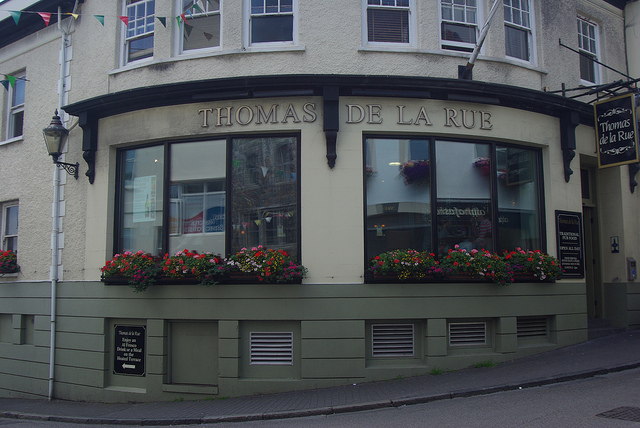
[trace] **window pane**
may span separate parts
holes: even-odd
[[[5,235],[18,235],[18,206],[11,206],[6,209],[5,213],[6,217],[5,224]]]
[[[262,0],[251,0],[251,13],[253,14],[257,14],[264,13],[264,1]]]
[[[431,250],[430,204],[431,182],[429,152],[429,142],[425,140],[387,139],[366,139],[366,225],[367,259],[386,251],[400,249]]]
[[[528,61],[530,59],[529,54],[528,33],[527,31],[505,25],[505,35],[506,55]]]
[[[595,70],[595,63],[589,57],[584,55],[580,55],[580,75],[581,79],[589,82],[596,83]]]
[[[194,20],[194,24],[200,31],[192,31],[189,33],[183,30],[184,31],[183,46],[184,51],[188,50],[204,48],[216,47],[220,45],[220,15],[217,14],[208,16],[202,15]]]
[[[122,152],[120,169],[122,178],[120,185],[121,209],[121,231],[119,251],[142,251],[158,255],[162,254],[162,240],[163,226],[162,222],[163,194],[164,146],[155,146],[147,148],[129,150]]]
[[[437,191],[438,253],[443,254],[457,245],[461,248],[469,251],[473,249],[481,249],[492,250],[491,199],[490,194],[490,159],[479,155],[487,152],[486,145],[445,141],[436,141],[437,174]]]
[[[169,231],[169,253],[173,254],[182,249],[196,250],[200,252],[211,252],[225,255],[225,217],[226,195],[225,189],[226,175],[226,140],[175,144],[171,146],[171,189]]]
[[[15,84],[12,90],[12,106],[16,106],[24,104],[25,90],[25,82],[24,77],[19,77],[15,79]]]
[[[409,43],[408,11],[404,10],[372,9],[367,9],[367,18],[368,41],[373,42]]]
[[[293,15],[277,16],[268,16],[252,17],[252,27],[251,42],[253,43],[270,42],[293,41]]]
[[[511,251],[518,247],[530,250],[541,249],[540,228],[541,214],[539,208],[539,190],[541,183],[538,175],[539,165],[539,156],[537,151],[527,149],[508,147],[497,147],[498,166],[497,171],[498,195],[498,250],[501,252],[506,250]]]
[[[280,12],[286,13],[287,12],[292,12],[293,10],[293,0],[281,0],[280,3]]]
[[[233,140],[231,176],[232,180],[231,199],[232,242],[230,252],[234,253],[245,247],[250,248],[260,245],[271,248],[284,249],[293,255],[298,253],[298,186],[297,155],[298,143],[295,137],[285,138],[242,138]]]
[[[442,22],[442,40],[453,41],[468,43],[476,43],[476,26],[471,26]]]
[[[153,55],[153,34],[130,41],[129,46],[129,60],[135,60],[150,57]]]

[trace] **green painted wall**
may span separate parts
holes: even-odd
[[[196,286],[156,286],[142,293],[135,293],[126,286],[107,286],[100,282],[62,282],[58,289],[57,341],[54,396],[61,399],[115,402],[190,399],[304,389],[425,374],[434,369],[459,369],[487,359],[496,363],[587,340],[587,322],[584,283],[561,281],[556,283],[513,284],[505,287],[487,283],[462,284],[238,285]],[[48,388],[49,306],[49,283],[4,283],[0,288],[0,388],[0,397],[46,397]],[[113,370],[115,325],[145,326],[146,330],[145,354],[146,376],[116,374]],[[293,364],[282,366],[257,366],[249,363],[248,334],[252,331],[293,331]],[[410,357],[376,358],[371,356],[371,323],[391,323],[414,324],[414,355]],[[452,347],[448,341],[448,323],[452,321],[482,321],[487,323],[487,344],[482,346]],[[517,323],[523,316],[548,319],[548,335],[526,342],[518,338]]]

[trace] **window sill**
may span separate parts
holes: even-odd
[[[0,146],[16,142],[23,141],[24,137],[23,135],[16,137],[2,141],[0,141]]]
[[[213,57],[231,55],[241,55],[255,53],[297,52],[303,52],[306,50],[305,46],[295,45],[275,46],[271,45],[262,47],[249,47],[241,49],[223,50],[214,49],[206,51],[202,51],[191,53],[190,52],[182,53],[177,56],[169,58],[156,60],[142,60],[119,67],[108,72],[109,76],[115,75],[129,71],[157,65],[166,64],[188,60]]]

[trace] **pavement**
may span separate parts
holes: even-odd
[[[311,390],[222,399],[194,401],[115,404],[9,398],[0,398],[0,418],[71,423],[87,425],[96,424],[133,425],[184,425],[288,418],[349,412],[416,404],[539,386],[582,379],[640,367],[640,330],[631,330],[590,340],[586,342],[484,368],[471,368],[440,374]]]

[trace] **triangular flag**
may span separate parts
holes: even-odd
[[[16,25],[17,25],[21,16],[21,12],[19,11],[8,11],[10,15],[11,15],[14,20]]]
[[[260,225],[261,221],[262,220],[256,219],[258,220],[254,220],[255,224],[258,226]]]
[[[265,220],[269,223],[271,222],[272,218],[273,217],[265,217]]]
[[[5,88],[7,91],[9,88],[9,80],[5,79],[3,80],[0,81],[0,82]]]
[[[267,177],[266,176],[268,172],[269,168],[265,166],[262,166],[260,167],[263,174],[263,177]]]
[[[7,78],[9,82],[12,87],[15,87],[16,78],[15,76],[7,75]]]
[[[213,38],[213,35],[206,32],[203,32],[205,38],[209,41]]]
[[[179,27],[180,27],[181,23],[181,18],[180,16],[176,16],[176,20]]]
[[[204,13],[203,11],[196,2],[194,2],[193,7],[194,8],[200,13]]]
[[[192,31],[193,27],[192,27],[188,25],[186,25],[185,28],[186,36],[189,37]]]
[[[104,25],[104,15],[93,15],[102,25],[103,27]]]
[[[70,13],[70,15],[75,19],[73,20],[77,20],[79,16],[79,14],[74,13]]]
[[[118,16],[118,17],[124,24],[128,26],[129,20],[127,16]]]
[[[180,16],[185,24],[188,26],[189,26],[191,25],[186,22],[186,17],[184,13],[180,15]]]
[[[51,15],[51,13],[43,12],[37,12],[42,18],[44,20],[45,24],[45,26],[48,26],[50,21]]]
[[[157,17],[156,15],[156,17],[160,22],[163,26],[164,27],[166,28],[166,17]]]
[[[216,9],[214,8],[218,7],[220,6],[214,4],[213,1],[214,0],[208,0],[208,2],[212,7],[212,8]]]

